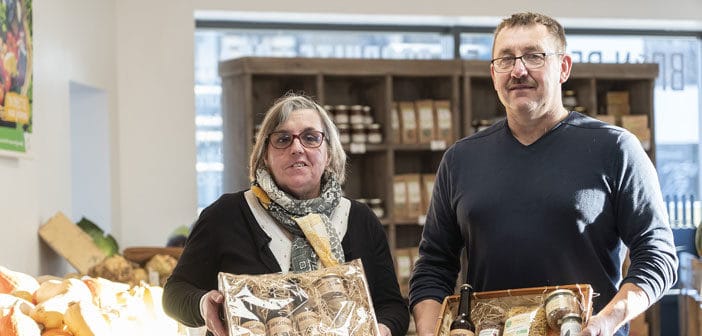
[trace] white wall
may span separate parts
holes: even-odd
[[[0,158],[0,215],[0,265],[32,274],[62,274],[69,268],[38,240],[37,228],[58,210],[77,220],[81,214],[71,214],[70,119],[69,81],[103,90],[107,96],[110,126],[111,218],[113,233],[122,246],[163,245],[169,232],[177,226],[191,223],[196,212],[195,147],[194,137],[193,56],[194,11],[220,9],[230,11],[382,14],[503,17],[514,11],[525,10],[541,11],[559,18],[608,18],[686,20],[699,24],[702,20],[702,1],[696,0],[655,1],[651,0],[618,2],[600,0],[564,2],[552,0],[541,0],[538,5],[521,1],[481,3],[466,1],[388,1],[361,0],[346,2],[300,0],[294,3],[287,1],[169,0],[34,0],[34,114],[35,132],[32,159]]]

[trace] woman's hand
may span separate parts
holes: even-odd
[[[211,290],[204,295],[200,302],[200,313],[204,320],[206,328],[216,336],[227,336],[227,330],[220,317],[220,313],[224,299],[224,297],[218,290]]]
[[[381,336],[392,336],[390,329],[385,325],[381,323],[378,324],[378,325],[380,333]]]

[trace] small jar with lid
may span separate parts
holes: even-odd
[[[504,325],[501,320],[488,318],[484,318],[478,323],[476,331],[477,331],[477,336],[501,336]]]
[[[563,93],[563,106],[570,110],[574,108],[574,107],[578,105],[576,94],[574,90],[565,90]]]
[[[381,199],[379,198],[372,198],[368,200],[368,204],[371,209],[378,218],[383,218],[384,216],[384,212],[383,203]]]
[[[342,124],[348,124],[349,122],[349,114],[348,107],[345,105],[336,105],[334,108],[334,121],[337,125]]]
[[[353,125],[354,124],[364,124],[363,107],[362,105],[352,105],[349,109],[349,123]]]
[[[351,140],[349,125],[347,124],[337,124],[336,126],[338,130],[339,136],[339,141],[343,144],[348,144],[352,141]]]
[[[581,310],[579,302],[573,291],[566,289],[558,289],[549,293],[544,302],[547,322],[550,328],[555,330],[559,330],[562,318],[569,314],[575,314],[579,316],[581,312]]]
[[[572,313],[564,316],[561,321],[560,330],[560,336],[579,336],[582,331],[582,317],[578,314],[572,314]]]
[[[365,128],[366,127],[362,124],[352,124],[351,127],[351,142],[354,143],[366,143],[367,141],[367,136]]]
[[[381,128],[381,125],[376,123],[371,123],[373,124],[368,125],[367,134],[367,139],[368,143],[374,144],[378,144],[382,143],[383,140]]]
[[[364,105],[363,108],[363,117],[364,121],[362,122],[366,125],[369,125],[374,123],[373,117],[371,113],[371,107],[367,105]]]

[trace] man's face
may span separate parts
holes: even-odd
[[[495,90],[508,113],[528,114],[532,118],[537,118],[548,112],[558,109],[562,109],[561,90],[561,84],[566,81],[570,72],[571,60],[569,55],[546,55],[544,66],[528,68],[520,58],[516,60],[513,68],[506,72],[495,72],[495,67],[491,64],[491,74]],[[493,59],[508,56],[518,57],[528,53],[547,53],[564,52],[559,46],[556,39],[547,31],[546,27],[540,24],[529,25],[502,29],[495,38],[493,53]]]

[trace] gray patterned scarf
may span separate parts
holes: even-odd
[[[299,200],[279,189],[266,169],[257,169],[256,174],[256,179],[253,183],[252,190],[262,205],[280,225],[293,235],[291,254],[291,272],[304,272],[319,269],[318,262],[320,258],[324,267],[331,266],[345,261],[343,250],[337,233],[330,221],[331,214],[338,204],[342,194],[341,187],[332,175],[326,171],[322,179],[323,184],[320,196],[313,199]]]

